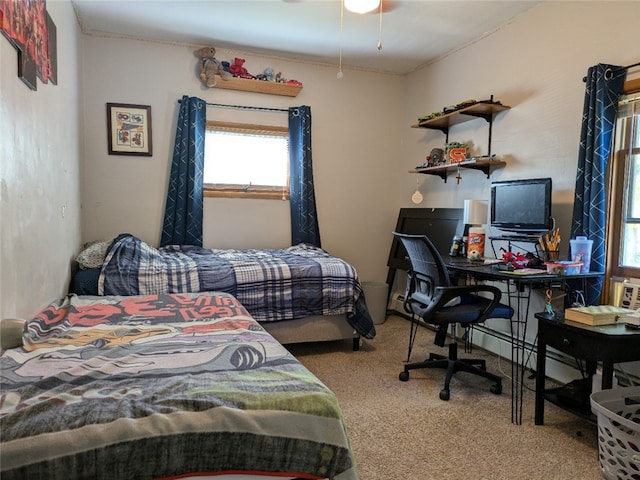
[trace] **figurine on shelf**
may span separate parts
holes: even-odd
[[[250,74],[244,66],[245,60],[237,57],[234,59],[234,63],[229,66],[229,72],[235,77],[250,79],[254,79],[254,76]]]
[[[444,157],[444,153],[443,149],[439,148],[435,148],[431,150],[430,155],[430,166],[437,166],[442,164],[445,163]]]
[[[203,47],[195,52],[199,59],[199,78],[204,85],[210,88],[216,86],[216,75],[218,75],[224,80],[228,80],[231,78],[231,74],[224,70],[222,63],[215,58],[216,49],[213,47]]]
[[[254,77],[259,80],[273,82],[274,80],[274,73],[272,68],[268,67],[262,72],[264,73],[260,74],[259,74]]]

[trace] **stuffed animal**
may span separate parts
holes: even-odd
[[[216,49],[212,47],[203,47],[195,52],[199,59],[199,76],[202,83],[208,87],[214,87],[216,84],[216,79],[215,75],[219,75],[224,80],[229,80],[232,75],[228,72],[224,70],[222,63],[215,58]]]
[[[268,81],[274,81],[274,76],[273,69],[269,67],[267,68],[266,68],[262,74],[255,75],[255,79],[259,80]]]
[[[244,67],[245,59],[240,58],[236,57],[233,64],[229,66],[229,73],[236,77],[245,78],[254,78],[253,75],[249,74],[246,68]]]

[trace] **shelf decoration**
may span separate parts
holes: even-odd
[[[194,52],[199,60],[198,75],[203,85],[209,88],[215,87],[217,88],[296,97],[304,85],[300,82],[292,79],[287,80],[283,77],[282,72],[275,73],[271,67],[266,67],[261,74],[254,75],[250,73],[244,65],[246,59],[235,57],[233,63],[226,61],[220,61],[215,58],[216,49],[212,47],[204,47]]]
[[[466,100],[460,103],[419,118],[417,124],[410,126],[414,128],[419,128],[440,130],[446,135],[445,144],[445,150],[439,149],[433,149],[427,157],[425,162],[408,173],[414,173],[427,174],[439,176],[446,182],[449,173],[455,171],[457,183],[461,181],[461,168],[479,170],[483,171],[489,179],[492,170],[506,165],[504,161],[497,160],[495,154],[491,153],[492,126],[494,118],[497,114],[511,108],[494,99],[492,94],[490,99],[481,101],[471,100]],[[486,155],[469,158],[469,151],[466,144],[455,142],[449,142],[449,130],[451,126],[470,121],[482,117],[488,124],[488,151]],[[438,152],[443,152],[442,157]]]
[[[439,176],[446,183],[448,173],[453,172],[459,173],[461,168],[467,169],[480,170],[489,178],[491,172],[497,168],[504,167],[506,162],[496,159],[495,155],[490,157],[483,156],[483,157],[470,158],[464,161],[453,164],[446,164],[430,167],[421,165],[412,170],[409,170],[409,173],[414,173],[434,175]]]
[[[449,163],[455,164],[466,160],[467,158],[468,148],[467,144],[462,143],[458,142],[449,142],[445,144],[445,158],[449,160]]]

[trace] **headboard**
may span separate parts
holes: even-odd
[[[462,223],[463,215],[463,208],[401,208],[399,214],[395,231],[400,233],[413,234],[424,234],[429,237],[443,257],[447,258],[450,246],[454,235],[462,235],[463,227]],[[399,241],[394,237],[388,259],[387,266],[391,269],[398,269],[407,271],[409,267],[409,261],[405,258],[406,254]]]

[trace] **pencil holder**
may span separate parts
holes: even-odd
[[[557,250],[551,250],[545,252],[546,257],[546,261],[555,261],[559,260],[559,251]]]

